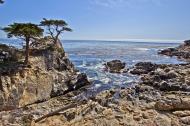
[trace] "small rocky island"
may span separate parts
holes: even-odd
[[[1,88],[0,94],[1,98],[1,109],[0,116],[1,120],[1,125],[18,125],[39,126],[54,125],[58,126],[77,125],[120,125],[137,126],[141,125],[152,126],[183,126],[190,125],[190,65],[189,63],[173,65],[160,64],[156,64],[149,62],[140,62],[128,70],[129,73],[136,75],[140,77],[140,81],[132,86],[120,89],[112,89],[104,91],[88,99],[76,99],[76,96],[85,91],[85,86],[90,84],[85,74],[79,73],[67,57],[65,53],[41,47],[34,51],[31,56],[30,65],[26,67],[22,65],[13,65],[15,69],[11,69],[11,72],[1,74],[0,84]],[[115,60],[107,63],[108,72],[115,72],[119,73],[121,69],[124,69],[125,64],[117,60]],[[186,41],[184,44],[176,48],[174,54],[181,53],[182,49],[190,48]],[[162,54],[167,54],[166,51],[162,50]],[[184,60],[190,60],[185,55]],[[171,53],[170,56],[176,56]],[[115,68],[109,68],[113,66]]]

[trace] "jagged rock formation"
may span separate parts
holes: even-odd
[[[41,103],[29,105],[26,107],[9,111],[0,112],[0,125],[20,125],[43,126],[49,126],[54,125],[58,126],[79,125],[110,125],[117,126],[121,125],[134,126],[185,126],[190,125],[190,76],[189,78],[190,70],[190,63],[182,64],[171,65],[161,64],[156,64],[148,62],[139,62],[135,66],[128,71],[133,74],[138,75],[142,79],[133,86],[128,88],[116,89],[111,89],[100,93],[87,99],[80,99],[80,102],[76,100],[76,95],[80,94],[83,89],[77,90],[58,97],[55,97]],[[44,120],[36,121],[36,120],[43,116],[48,114],[70,104],[74,104],[77,103],[77,107],[72,107],[43,119]],[[54,71],[63,73],[59,69],[57,62],[51,63],[47,66],[53,66],[49,71],[55,72]],[[78,76],[78,81],[72,82],[76,84],[81,82],[81,78],[85,77],[85,75]],[[38,66],[40,66],[42,60],[39,58],[40,61]],[[44,67],[43,69],[47,70],[50,67]],[[38,58],[33,61],[37,61]],[[37,62],[33,64],[38,64]]]
[[[176,56],[180,59],[184,59],[189,61],[190,57],[190,40],[188,40],[184,41],[184,44],[183,44],[178,47],[174,48],[170,48],[159,51],[158,53],[163,55],[172,56]]]
[[[86,75],[80,73],[75,69],[73,64],[70,61],[63,50],[59,51],[60,50],[50,49],[51,45],[46,48],[31,49],[30,60],[30,65],[28,66],[18,63],[3,66],[4,70],[0,72],[0,111],[5,110],[9,110],[35,103],[47,100],[53,97],[61,95],[89,84],[88,80]]]

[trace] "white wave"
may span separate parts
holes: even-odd
[[[135,48],[135,50],[143,51],[147,51],[151,49],[145,48]]]
[[[102,78],[100,79],[103,83],[104,81],[104,84],[107,84],[112,81],[111,80],[110,78]]]
[[[97,88],[101,87],[101,84],[95,84],[95,88]]]

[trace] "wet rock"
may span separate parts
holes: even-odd
[[[178,75],[175,71],[171,71],[167,73],[167,79],[172,79],[178,77]]]
[[[158,53],[163,55],[172,56],[173,54],[173,52],[178,51],[174,48],[167,48],[169,49],[165,49],[158,52]]]
[[[190,92],[190,86],[189,86],[186,84],[182,84],[181,89],[183,91]]]
[[[160,84],[159,89],[162,91],[177,91],[181,90],[181,86],[178,84],[173,83],[164,81]]]
[[[184,59],[188,60],[190,57],[190,52],[189,54],[190,49],[190,45],[189,42],[190,44],[189,40],[184,41],[184,44],[180,45],[180,46],[175,48],[171,48],[165,49],[160,51],[159,54],[170,56],[176,56],[180,59]]]
[[[183,66],[176,65],[172,66],[164,66],[163,68],[163,65],[157,65],[157,69],[146,74],[141,75],[141,77],[142,83],[153,87],[162,91],[183,91],[187,92],[190,91],[190,87],[185,83],[188,83],[188,72],[183,70],[184,69]],[[185,69],[189,68],[189,66],[185,66]]]
[[[59,83],[56,83],[56,85],[53,85],[53,89],[51,93],[51,97],[54,97],[62,95],[71,91],[73,91],[81,88],[82,87],[89,85],[91,83],[88,80],[87,75],[83,73],[78,73],[80,74],[72,75],[72,78],[65,78],[65,79],[64,81],[62,77],[66,76],[62,74],[59,74],[58,78],[57,78]]]
[[[176,72],[172,71],[171,71],[167,73],[163,71],[165,70],[161,69],[160,70],[155,72],[155,76],[156,75],[162,80],[172,79],[177,77],[178,76]]]
[[[171,85],[165,81],[163,81],[160,85],[159,89],[162,91],[170,90]]]
[[[184,42],[185,46],[190,46],[190,40],[185,40]]]
[[[82,73],[77,76],[77,80],[75,84],[74,82],[75,88],[76,89],[78,89],[82,87],[90,84],[90,82],[89,82],[86,74],[84,73]]]
[[[126,64],[123,62],[119,60],[113,60],[109,62],[108,62],[105,64],[106,68],[106,70],[112,73],[119,73],[123,71],[121,70],[124,70]]]
[[[170,91],[180,91],[181,90],[181,86],[178,84],[172,84],[169,90]]]
[[[130,73],[139,75],[143,74],[147,74],[152,71],[156,69],[157,67],[157,65],[150,62],[140,62],[136,64],[132,70],[130,70]]]

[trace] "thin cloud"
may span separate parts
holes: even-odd
[[[162,4],[162,1],[164,1],[164,0],[161,1],[161,0],[91,0],[91,3],[99,6],[107,7],[114,8],[112,7],[126,6],[130,6],[128,7],[142,4],[148,4],[146,3],[153,4],[159,6],[163,5]]]
[[[129,0],[92,0],[92,3],[100,6],[109,7],[113,7],[121,5],[124,3],[127,4],[125,3]]]

